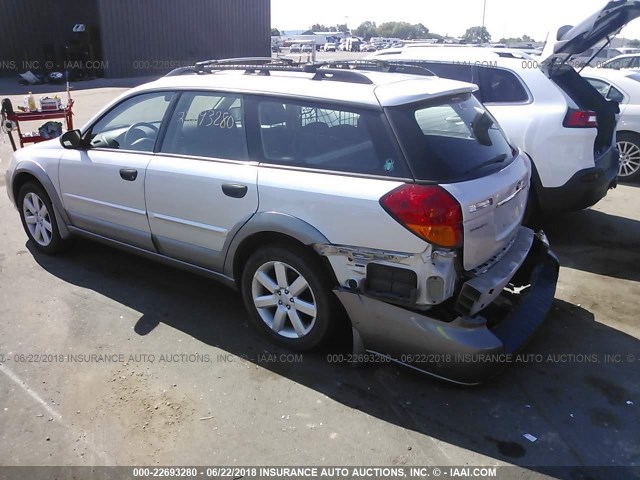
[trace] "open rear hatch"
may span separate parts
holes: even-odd
[[[600,42],[612,38],[621,28],[634,19],[640,16],[640,0],[615,0],[607,3],[604,8],[594,13],[575,26],[566,25],[559,28],[554,35],[549,34],[540,60],[547,65],[565,63],[570,60],[572,56],[581,54],[586,50],[593,47]]]
[[[607,3],[603,9],[597,11],[575,26],[561,26],[555,33],[548,36],[541,58],[541,70],[568,95],[578,107],[577,112],[569,111],[564,125],[579,128],[592,128],[597,127],[598,131],[594,146],[596,156],[613,147],[614,134],[617,120],[616,115],[619,111],[618,104],[603,98],[591,84],[581,77],[571,65],[572,56],[578,55],[602,42],[604,48],[615,34],[629,22],[640,16],[640,0],[615,0]]]

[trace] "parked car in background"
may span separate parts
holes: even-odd
[[[640,72],[635,72],[631,70],[616,70],[597,68],[586,68],[580,74],[607,99],[620,103],[620,115],[616,130],[617,134],[617,144],[620,155],[620,164],[618,178],[625,181],[639,180],[640,176]]]
[[[440,77],[475,83],[480,87],[476,94],[502,126],[511,140],[530,156],[534,165],[530,205],[530,213],[548,213],[577,210],[589,207],[599,201],[615,183],[618,167],[618,155],[613,137],[614,113],[598,93],[572,69],[574,75],[567,71],[567,80],[555,72],[550,75],[538,68],[538,61],[516,50],[455,46],[414,46],[398,49],[381,50],[365,58],[408,62],[423,66]],[[580,99],[573,91],[585,86],[592,98]],[[598,126],[596,120],[597,116],[604,121]],[[597,115],[593,109],[601,110]]]
[[[630,54],[635,54],[640,53],[640,48],[630,47],[620,47],[622,48],[618,48],[618,49],[623,55]]]
[[[301,53],[312,53],[315,46],[312,44],[303,44],[301,47]]]
[[[6,173],[7,193],[17,208],[28,240],[42,254],[58,253],[71,235],[83,236],[214,278],[241,291],[252,324],[275,343],[294,350],[311,350],[339,331],[351,337],[358,358],[365,350],[458,383],[475,384],[495,374],[502,356],[517,352],[537,330],[553,302],[559,267],[544,234],[522,226],[532,166],[527,156],[508,142],[497,122],[472,94],[477,86],[435,77],[336,69],[251,60],[244,66],[214,60],[180,69],[152,83],[136,87],[111,103],[80,130],[16,151]],[[431,362],[432,354],[451,360]]]
[[[609,69],[619,70],[624,69],[640,69],[640,54],[627,54],[625,55],[620,55],[599,65],[600,68]]]
[[[621,55],[621,51],[614,48],[607,48],[601,49],[601,47],[596,47],[592,48],[589,48],[578,55],[573,56],[571,60],[571,65],[575,68],[582,68],[587,65],[587,62],[592,61],[588,64],[595,67],[601,66],[609,60],[610,60]]]
[[[337,51],[337,47],[336,43],[332,42],[328,42],[324,44],[323,49],[326,52],[335,52]]]
[[[384,50],[367,58],[397,60],[424,66],[441,77],[473,82],[479,85],[478,96],[505,129],[511,140],[531,156],[534,166],[531,205],[541,212],[554,212],[587,208],[603,198],[609,189],[616,186],[620,157],[615,140],[618,103],[605,98],[573,68],[580,59],[597,51],[600,44],[630,21],[640,16],[640,2],[633,0],[622,0],[608,3],[603,8],[575,26],[564,26],[551,34],[541,56],[536,59],[513,50],[482,48],[454,48],[422,47]],[[599,59],[620,53],[606,48]]]
[[[370,43],[363,43],[360,48],[360,51],[367,52],[373,52],[377,51],[377,47],[374,45]]]
[[[290,53],[301,53],[301,45],[299,44],[292,44],[289,49]]]

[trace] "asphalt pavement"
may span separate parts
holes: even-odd
[[[212,281],[80,239],[64,256],[46,257],[31,247],[5,192],[4,176],[11,150],[5,136],[0,155],[0,465],[194,465],[518,465],[524,467],[520,478],[598,478],[586,466],[640,466],[640,259],[640,185],[621,185],[592,209],[545,220],[545,229],[562,264],[556,298],[548,319],[520,357],[502,374],[482,387],[461,389],[382,361],[357,368],[334,360],[349,349],[339,342],[319,352],[294,355],[278,349],[249,328],[239,294]],[[79,85],[74,88],[76,125],[80,125],[124,89]],[[561,473],[546,471],[545,466],[567,466]],[[14,91],[14,105],[21,100],[21,91]]]

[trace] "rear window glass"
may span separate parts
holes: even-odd
[[[397,148],[391,140],[389,130],[384,125],[381,112],[365,110],[354,110],[309,103],[261,99],[258,103],[257,108],[264,161],[268,163],[344,172],[407,178],[410,174]]]
[[[493,118],[483,106],[470,94],[466,94],[434,102],[413,104],[387,109],[390,119],[395,128],[414,174],[417,180],[439,182],[449,182],[460,181],[486,175],[503,168],[513,160],[513,152],[503,133]]]

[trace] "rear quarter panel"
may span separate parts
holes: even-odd
[[[394,180],[360,178],[347,176],[267,167],[260,167],[258,173],[259,212],[277,212],[287,214],[298,218],[313,226],[333,244],[362,247],[408,253],[422,253],[429,245],[407,230],[392,218],[380,205],[379,200],[385,194],[402,184],[403,182]]]

